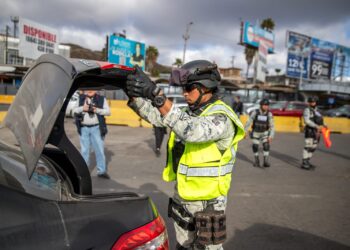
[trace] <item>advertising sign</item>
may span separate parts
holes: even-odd
[[[296,33],[290,31],[287,40],[288,53],[287,58],[287,63],[286,76],[298,78],[302,75],[303,78],[308,78],[308,69],[309,57],[311,46],[311,37]]]
[[[350,81],[350,48],[345,46],[337,45],[334,55],[334,60],[332,74],[332,78],[336,80],[337,81]]]
[[[307,78],[308,76],[308,58],[306,57],[302,57],[298,55],[292,54],[288,54],[287,59],[287,66],[286,75],[289,77],[299,78],[302,70],[302,76],[303,78]]]
[[[259,47],[258,54],[257,71],[256,79],[262,82],[265,82],[266,75],[267,69],[267,62],[268,48],[265,44],[264,42],[260,42]]]
[[[138,65],[145,71],[145,45],[146,44],[113,35],[109,36],[108,55],[108,61],[114,63],[126,66],[131,67]]]
[[[287,60],[287,66],[286,73],[288,77],[300,77],[301,72],[299,67],[303,66],[303,78],[316,80],[320,79],[325,80],[331,80],[333,79],[342,81],[342,79],[350,79],[350,48],[326,41],[289,31],[287,34],[287,45],[288,49]]]
[[[260,41],[264,42],[267,47],[268,47],[268,51],[269,53],[273,53],[275,45],[274,44],[275,37],[274,33],[268,31],[263,29],[259,26],[255,25],[251,25],[249,22],[245,22],[243,25],[241,37],[241,43],[243,44],[247,44],[258,48],[259,46]]]
[[[58,41],[58,30],[43,25],[20,17],[19,22],[19,55],[26,58],[35,59],[39,57],[43,54],[49,53],[53,53],[57,54],[59,53],[58,46],[59,42]]]

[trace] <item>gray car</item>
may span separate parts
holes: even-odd
[[[126,76],[133,73],[133,69],[108,63],[75,59],[68,60],[60,56],[52,54],[41,56],[28,71],[14,101],[11,105],[3,123],[2,133],[13,133],[18,141],[14,146],[5,141],[0,141],[0,245],[2,249],[169,249],[166,227],[150,197],[131,192],[109,193],[93,195],[91,178],[87,165],[79,152],[70,141],[65,132],[64,127],[65,110],[71,97],[79,87],[83,89],[116,89],[125,87]]]

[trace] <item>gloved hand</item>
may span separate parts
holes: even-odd
[[[128,75],[126,84],[127,92],[128,96],[135,97],[140,97],[149,99],[153,101],[154,97],[159,94],[160,88],[155,85],[145,73],[141,70],[139,66],[135,65],[135,73],[133,74]]]

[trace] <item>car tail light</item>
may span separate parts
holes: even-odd
[[[166,229],[165,224],[160,215],[155,220],[143,226],[122,235],[113,246],[111,250],[132,250],[130,249],[139,250],[147,249],[162,250],[168,250],[169,248],[168,237]]]

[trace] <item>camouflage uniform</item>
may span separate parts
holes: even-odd
[[[324,125],[322,116],[318,111],[316,107],[314,108],[309,107],[304,110],[303,116],[305,125],[306,125],[305,130],[305,145],[303,151],[303,164],[304,168],[310,168],[308,160],[309,161],[316,149],[319,141],[320,139],[320,133],[318,130],[319,127]]]
[[[260,142],[262,143],[263,147],[263,155],[265,160],[269,155],[269,151],[270,147],[269,143],[268,138],[273,138],[275,133],[274,126],[273,116],[271,112],[268,111],[264,112],[260,109],[258,110],[254,110],[249,117],[248,121],[245,125],[245,131],[247,132],[252,124],[257,118],[258,120],[260,115],[267,118],[266,122],[268,126],[265,127],[267,127],[265,131],[262,131],[258,129],[253,127],[251,136],[253,144],[252,149],[253,147],[253,152],[256,159],[258,159],[259,155],[259,151],[258,150]]]
[[[178,140],[185,142],[201,142],[216,141],[218,149],[223,151],[231,146],[232,137],[235,133],[235,128],[231,120],[226,115],[220,114],[199,117],[200,113],[213,102],[206,104],[198,110],[194,112],[187,108],[181,110],[173,106],[168,114],[162,117],[157,109],[153,107],[150,101],[140,98],[135,98],[134,102],[129,102],[129,106],[143,118],[156,126],[168,126],[176,135]],[[184,208],[191,216],[184,216],[177,214],[183,219],[188,222],[193,222],[193,214],[198,211],[202,211],[210,206],[215,210],[225,210],[226,206],[226,196],[220,196],[214,199],[206,201],[188,201],[181,198],[178,194],[176,184],[175,187],[175,193],[173,197],[174,201],[183,206]],[[181,247],[177,249],[223,249],[221,244],[217,245],[201,246],[194,246],[194,242],[196,238],[195,232],[186,230],[181,227],[174,222],[177,240]]]

